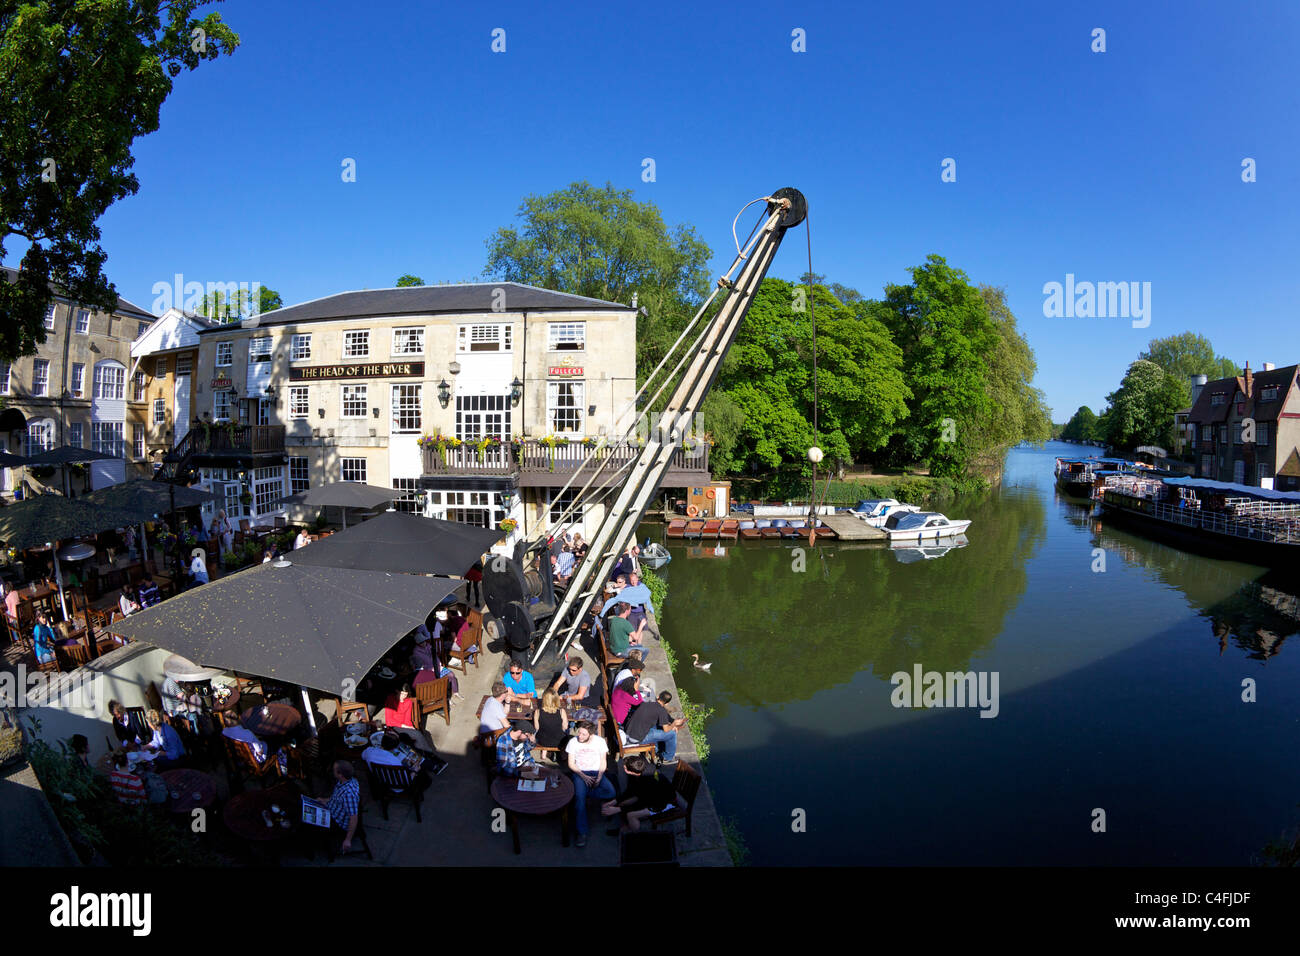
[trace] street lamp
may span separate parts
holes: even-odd
[[[512,407],[517,406],[522,398],[523,384],[517,375],[510,384],[510,400]]]
[[[438,399],[441,407],[445,409],[448,405],[451,397],[450,384],[443,378],[438,385]]]

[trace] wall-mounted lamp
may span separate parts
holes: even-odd
[[[380,409],[377,407],[372,407],[372,416],[377,419],[380,414]]]
[[[457,360],[453,359],[448,366],[448,371],[454,376],[458,375],[461,370],[461,365]]]
[[[276,394],[277,388],[275,385],[267,385],[265,389],[265,393],[268,397],[272,397]]]
[[[523,384],[517,376],[511,381],[510,401],[512,406],[517,406],[522,398]]]
[[[325,411],[322,407],[317,409],[319,419],[320,417],[322,420],[325,416]]]
[[[449,404],[451,396],[450,385],[444,378],[438,385],[438,400],[441,407],[445,409]]]
[[[591,404],[588,408],[588,415],[593,417],[596,413],[596,406]]]

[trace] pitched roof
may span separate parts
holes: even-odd
[[[1251,417],[1258,421],[1275,421],[1285,404],[1291,389],[1297,387],[1297,375],[1300,365],[1292,365],[1275,369],[1252,372],[1251,396],[1246,399],[1246,407],[1241,417]],[[1233,400],[1238,393],[1245,394],[1246,385],[1244,376],[1236,376],[1213,381],[1204,386],[1189,416],[1189,422],[1200,424],[1213,424],[1226,422],[1235,415]],[[1268,387],[1279,387],[1277,400],[1261,401],[1262,390]],[[1226,399],[1223,404],[1215,406],[1211,404],[1211,398],[1216,392],[1226,394]]]
[[[112,314],[125,315],[150,321],[154,320],[156,316],[131,302],[119,296]],[[56,296],[67,301],[73,301],[67,295],[65,290],[60,289],[55,283],[49,282],[49,288]],[[0,267],[0,271],[4,273],[6,282],[14,282],[19,272],[9,267]]]
[[[1296,387],[1297,371],[1300,370],[1300,364],[1254,373],[1251,399],[1245,413],[1257,421],[1275,421],[1285,405],[1291,389]],[[1267,387],[1278,387],[1278,395],[1276,400],[1262,401],[1262,390]]]
[[[257,326],[283,325],[326,320],[385,316],[534,311],[632,311],[631,306],[510,282],[497,282],[408,287],[345,292],[264,313],[258,317]]]

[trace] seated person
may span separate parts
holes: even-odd
[[[310,538],[305,528],[301,528],[295,538],[294,545],[294,550],[304,547],[310,543]]]
[[[456,648],[468,652],[468,659],[471,663],[474,660],[479,649],[477,642],[469,638],[470,622],[467,615],[458,625],[453,643]]]
[[[535,742],[535,736],[518,728],[512,728],[497,739],[496,746],[496,768],[499,773],[506,776],[519,776],[522,771],[536,770],[536,762],[532,752],[532,746]]]
[[[397,734],[385,731],[379,747],[372,745],[364,750],[361,757],[368,765],[382,765],[403,767],[412,773],[412,785],[416,791],[424,791],[431,783],[430,768],[427,762],[421,761],[419,765],[413,769],[415,762],[403,758],[397,751],[400,741]],[[403,787],[392,788],[394,793],[402,793]]]
[[[432,636],[425,625],[421,624],[412,634],[414,642],[410,663],[413,671],[417,671],[434,668],[435,658],[435,653]],[[436,629],[441,622],[437,622]]]
[[[642,663],[639,650],[634,649],[629,652],[627,657],[621,670],[619,670],[614,679],[614,685],[620,684],[635,673],[639,679],[640,673],[644,668],[643,661]]]
[[[140,607],[145,608],[158,603],[161,599],[159,591],[149,572],[146,570],[138,588],[137,596]]]
[[[432,667],[428,668],[422,668],[417,671],[412,679],[413,689],[426,682],[443,678],[447,678],[449,682],[449,690],[453,698],[460,698],[458,687],[458,679],[453,671],[445,666],[434,655]]]
[[[616,686],[611,696],[610,703],[612,714],[617,725],[622,726],[633,709],[641,704],[641,699],[638,676],[634,673]]]
[[[574,719],[588,719],[588,715],[594,713],[597,701],[592,692],[592,681],[590,675],[585,672],[582,658],[575,656],[570,658],[565,671],[561,673],[552,686],[560,695]]]
[[[647,622],[644,616],[635,627],[631,619],[631,607],[626,601],[618,601],[613,608],[613,615],[609,620],[607,646],[610,653],[619,658],[625,658],[629,650],[636,648],[641,651],[643,661],[647,648],[642,644]]]
[[[168,675],[164,680],[160,692],[163,713],[174,721],[183,720],[187,723],[191,731],[197,735],[201,732],[199,719],[202,711],[202,698],[188,685],[183,685]]]
[[[419,701],[415,698],[412,684],[408,682],[403,684],[399,690],[387,698],[383,713],[383,719],[385,727],[417,727],[418,715],[417,707]]]
[[[114,753],[110,781],[114,792],[119,802],[130,805],[145,805],[148,801],[148,796],[141,777],[130,771],[126,752],[119,750]]]
[[[575,556],[571,550],[566,549],[561,551],[556,557],[555,572],[558,581],[567,584],[571,577],[575,569],[576,563]]]
[[[192,559],[189,567],[190,575],[194,584],[205,584],[209,583],[209,577],[206,565],[206,554],[204,550],[196,547],[192,552]]]
[[[45,663],[54,661],[56,640],[54,631],[50,624],[48,615],[43,611],[39,611],[36,616],[36,623],[33,629],[33,642],[35,655],[38,662]]]
[[[17,586],[5,584],[4,589],[4,596],[5,612],[12,626],[17,626],[17,619],[18,609],[21,599],[20,589]]]
[[[568,731],[569,723],[568,716],[557,693],[552,689],[548,689],[543,695],[539,705],[534,711],[535,740],[538,746],[553,748],[560,747]]]
[[[144,742],[124,706],[115,700],[110,700],[107,705],[112,718],[114,733],[120,745],[130,748]]]
[[[491,696],[484,703],[481,710],[479,732],[484,733],[494,732],[509,726],[505,705],[508,694],[507,688],[503,682],[497,680],[491,687]]]
[[[662,691],[656,700],[643,703],[631,713],[625,725],[626,738],[629,743],[637,743],[663,745],[662,763],[674,763],[676,758],[677,730],[686,724],[685,718],[673,719],[664,706],[672,700],[672,695],[667,691]]]
[[[269,755],[266,743],[259,738],[241,724],[236,723],[223,729],[222,734],[230,739],[243,742],[249,745],[254,759],[259,766],[265,764]]]
[[[524,671],[520,663],[512,662],[502,680],[507,690],[513,697],[530,698],[535,697],[536,693],[534,678],[529,672]]]
[[[122,587],[119,599],[119,608],[124,616],[128,616],[141,608],[135,589],[128,583]]]
[[[622,763],[628,781],[625,793],[620,799],[606,802],[600,810],[607,817],[625,813],[626,825],[622,828],[623,832],[637,832],[642,822],[673,807],[676,793],[671,781],[654,769],[646,758],[639,754],[631,754]],[[607,831],[612,835],[618,833],[620,828],[615,827]]]
[[[594,733],[594,726],[590,721],[580,720],[575,724],[575,733],[565,747],[575,791],[577,846],[585,846],[589,825],[587,814],[587,800],[592,798],[608,800],[616,796],[614,785],[606,775],[608,754],[608,746],[604,739]]]
[[[173,768],[184,756],[186,751],[177,731],[165,722],[159,711],[151,709],[146,713],[146,721],[152,732],[151,740],[144,746],[149,750],[160,755],[155,758],[153,765],[157,770],[162,771]]]

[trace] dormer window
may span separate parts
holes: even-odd
[[[1214,393],[1211,397],[1211,406],[1221,406],[1226,404],[1226,395],[1222,393]]]
[[[1279,386],[1269,386],[1262,389],[1260,395],[1260,400],[1265,402],[1278,400]]]

